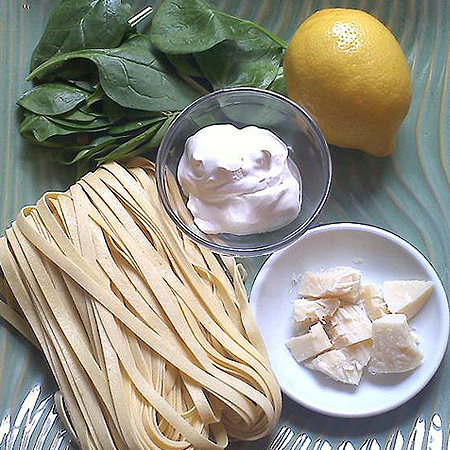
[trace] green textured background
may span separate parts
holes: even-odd
[[[339,6],[363,9],[375,15],[393,31],[405,51],[412,71],[414,90],[411,109],[397,136],[397,149],[391,157],[378,160],[359,152],[332,148],[334,178],[330,199],[318,222],[352,221],[377,225],[390,230],[407,239],[428,257],[438,272],[447,290],[449,286],[448,261],[450,257],[449,227],[450,223],[450,103],[448,94],[450,70],[449,45],[450,12],[449,3],[443,0],[330,1],[270,0],[213,1],[214,5],[231,13],[258,21],[288,40],[299,23],[317,9]],[[0,233],[5,230],[23,205],[33,203],[46,191],[66,189],[76,178],[76,170],[53,164],[49,153],[24,143],[18,132],[18,112],[14,102],[30,86],[24,80],[28,72],[30,55],[44,28],[49,12],[58,2],[54,0],[0,0]],[[447,359],[430,384],[414,399],[395,411],[369,419],[351,420],[333,419],[310,412],[286,399],[280,425],[287,424],[310,437],[310,449],[346,446],[360,448],[363,444],[395,450],[428,448],[433,450],[447,447],[449,412],[449,363]],[[0,321],[0,449],[62,449],[72,446],[56,415],[51,397],[55,385],[41,354],[33,349],[8,326]],[[270,441],[270,436],[266,440],[250,444],[232,444],[233,449],[265,449]],[[263,258],[245,261],[253,277]],[[137,10],[144,5],[157,2],[130,1]]]

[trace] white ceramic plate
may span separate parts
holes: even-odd
[[[423,255],[406,241],[391,233],[381,229],[359,224],[340,223],[317,227],[310,230],[291,246],[270,256],[257,276],[251,292],[250,301],[269,353],[270,360],[284,393],[299,403],[315,411],[330,415],[344,417],[365,417],[385,412],[397,407],[413,397],[427,384],[438,368],[446,350],[449,330],[449,311],[445,292],[435,271]],[[384,281],[398,279],[418,279],[434,281],[434,291],[428,303],[410,322],[410,327],[419,334],[421,352],[425,355],[421,366],[415,370],[405,374],[373,375],[365,371],[359,386],[354,387],[337,382],[320,373],[308,369],[296,362],[284,344],[293,334],[291,314],[297,288],[291,279],[305,272],[330,268],[339,265],[347,265],[361,270],[363,283],[371,282],[380,285]]]

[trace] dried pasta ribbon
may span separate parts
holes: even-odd
[[[0,264],[6,283],[2,291],[12,293],[7,303],[0,302],[0,314],[27,337],[41,347],[57,380],[82,449],[152,449],[173,450],[190,449],[217,450],[226,448],[230,439],[255,440],[267,434],[278,420],[281,408],[280,390],[269,364],[264,345],[250,310],[242,280],[233,257],[220,259],[181,234],[164,212],[158,197],[153,164],[143,158],[135,158],[125,167],[111,162],[84,177],[64,193],[47,193],[34,206],[24,208],[0,241]]]

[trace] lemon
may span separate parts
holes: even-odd
[[[384,156],[392,153],[395,147],[395,135],[409,108],[412,88],[409,68],[403,51],[393,34],[378,20],[364,11],[351,9],[333,8],[318,11],[301,24],[289,44],[285,55],[284,68],[288,96],[306,109],[316,121],[324,133],[328,142],[337,146],[360,149],[375,156]]]

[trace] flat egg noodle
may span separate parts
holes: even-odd
[[[145,260],[140,260],[139,264],[141,268],[145,268],[146,264]],[[102,192],[101,198],[102,200],[109,195],[107,192]],[[122,229],[120,233],[123,238],[126,235],[126,231]],[[115,204],[114,211],[120,210],[120,206]],[[132,228],[134,224],[134,222],[128,224],[127,228],[128,230],[128,227]],[[239,381],[233,378],[232,383],[235,384]],[[177,314],[177,311],[176,311],[171,310],[170,314]],[[209,367],[209,372],[214,371],[214,367]],[[139,236],[136,235],[132,237],[138,240],[139,240]],[[263,397],[262,399],[258,399],[256,400],[260,402],[265,400]],[[190,339],[189,336],[185,336],[185,340],[186,340]],[[169,302],[169,306],[173,306],[173,302]],[[224,376],[224,374],[220,373],[219,372],[218,376]],[[112,199],[108,199],[108,203],[109,203],[113,201]],[[100,205],[96,205],[100,208],[102,208],[102,206]],[[109,220],[114,220],[111,216]],[[244,389],[248,388],[244,385]],[[99,189],[99,193],[101,191],[100,187]],[[148,255],[149,258],[152,255]],[[193,342],[196,343],[195,339]],[[180,289],[182,288],[181,286]]]
[[[35,346],[40,347],[31,328],[22,315],[21,312],[17,311],[14,297],[1,274],[0,273],[0,315],[4,320],[15,328]],[[4,301],[2,301],[1,297],[3,297]]]
[[[227,315],[223,315],[218,318],[217,322],[222,325],[223,328],[226,328],[229,324],[229,318]],[[201,298],[205,298],[208,294],[204,289],[205,288],[204,283],[198,284],[198,289],[201,290],[200,294]],[[187,280],[196,280],[191,270],[185,274]],[[210,312],[211,315],[218,311],[220,311],[224,308],[220,308],[216,303]],[[179,284],[175,286],[175,292],[180,292],[180,294],[183,294],[183,286]],[[187,267],[187,271],[192,266],[186,261],[184,261],[183,267]],[[201,318],[203,325],[205,320],[208,322],[209,316],[203,316]],[[179,256],[179,258],[174,258],[176,261],[183,257],[183,255],[173,255],[175,256]],[[226,340],[228,339],[228,335],[220,336],[220,337]],[[172,282],[177,283],[177,278],[173,278]],[[227,343],[227,348],[230,348],[229,345],[233,345],[233,343]],[[216,300],[216,297],[212,297],[211,301]],[[251,351],[254,351],[254,347],[250,346]],[[214,277],[214,273],[211,273],[211,276]],[[248,345],[248,341],[243,342]],[[180,249],[177,246],[175,250]],[[265,368],[261,368],[261,370],[265,370]],[[169,274],[172,275],[172,273]]]
[[[281,408],[281,397],[278,385],[269,365],[264,345],[251,313],[242,281],[234,259],[224,258],[228,272],[214,254],[187,239],[168,218],[159,201],[152,162],[137,157],[124,167],[116,163],[109,163],[84,177],[64,193],[47,193],[34,206],[23,209],[12,226],[0,240],[0,265],[15,300],[0,306],[0,314],[25,335],[39,343],[57,380],[82,449],[153,449],[157,450],[194,449],[216,450],[226,448],[230,439],[254,440],[266,435],[277,422]]]
[[[224,327],[225,329],[228,325],[227,320],[229,320],[228,316],[222,316],[218,318],[218,323],[225,324]],[[192,272],[184,274],[188,280],[196,280],[193,276]],[[212,309],[211,313],[213,314],[217,311],[221,311],[221,308],[215,308]],[[204,291],[200,293],[202,298],[205,298],[208,294]],[[191,265],[183,264],[182,266],[187,268],[188,271]],[[216,285],[220,287],[220,282],[216,277]],[[204,321],[209,319],[202,317],[202,323],[204,323],[203,319]],[[211,272],[210,276],[215,277],[214,272]],[[198,287],[201,289],[205,286],[203,284]],[[177,286],[176,291],[181,291]],[[221,269],[219,273],[225,273]],[[227,339],[227,335],[222,338]],[[226,347],[229,348],[228,342]],[[213,255],[209,252],[208,252],[211,256]],[[213,257],[216,261],[217,265],[217,260]],[[176,257],[175,260],[179,260]],[[251,349],[254,350],[253,346]],[[212,306],[217,306],[216,304]]]
[[[137,320],[118,300],[109,290],[97,282],[95,273],[88,267],[83,267],[83,262],[64,240],[59,228],[55,224],[51,214],[47,216],[49,220],[46,224],[49,230],[62,239],[59,243],[59,247],[64,247],[72,254],[68,257],[61,253],[54,251],[54,247],[47,245],[47,241],[40,236],[30,224],[26,214],[18,215],[17,222],[18,226],[26,233],[33,245],[46,255],[51,255],[52,261],[82,286],[107,309],[117,316],[122,322],[132,326],[134,332],[139,336],[149,345],[154,348],[165,358],[178,365],[180,369],[187,365],[187,372],[193,371],[195,378],[206,378],[204,384],[209,385],[213,390],[218,381],[198,369],[196,366],[191,364],[181,352],[177,355],[174,349],[169,349],[166,343],[143,323]],[[204,442],[200,436],[193,434],[190,438],[196,442],[192,443],[199,448],[216,448],[215,444]],[[182,421],[176,413],[170,420],[177,422],[177,427],[184,428],[184,434],[190,434],[190,426]],[[246,398],[238,398],[233,390],[222,387],[225,392],[225,400],[234,396],[237,402],[245,402]],[[167,410],[167,405],[158,398],[154,399],[159,405],[158,411],[170,416],[172,412]],[[115,336],[109,329],[104,328],[113,346]],[[148,394],[145,386],[141,383],[135,386],[143,393]],[[115,352],[121,352],[122,347],[115,348]],[[92,277],[84,272],[90,273]]]

